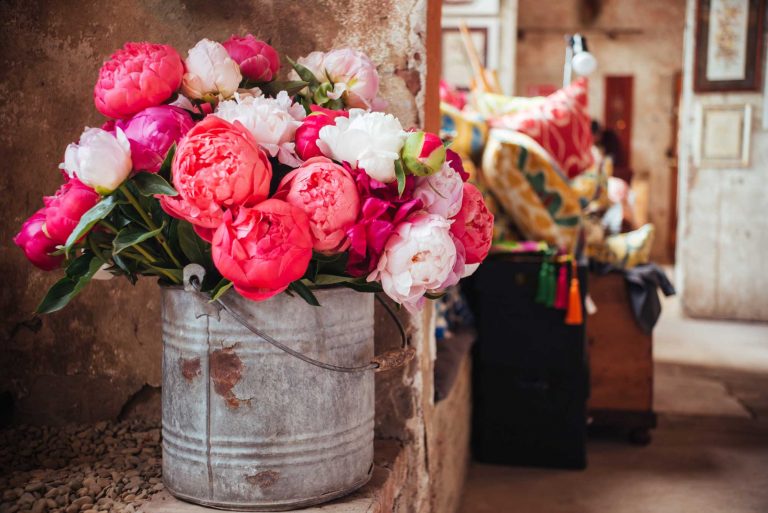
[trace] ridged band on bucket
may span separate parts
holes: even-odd
[[[163,288],[163,477],[169,491],[180,498],[216,508],[248,510],[291,509],[321,503],[354,491],[370,479],[373,459],[374,380],[373,371],[350,373],[334,372],[308,364],[268,344],[200,295],[175,287]],[[300,298],[281,294],[263,302],[252,302],[230,291],[227,301],[251,323],[294,350],[334,365],[353,366],[365,365],[373,359],[373,296],[344,289],[316,290],[321,307],[310,306]]]

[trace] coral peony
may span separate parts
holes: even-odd
[[[14,243],[23,250],[27,259],[34,265],[43,270],[49,271],[59,267],[64,258],[64,255],[53,256],[49,254],[56,250],[56,243],[47,236],[44,231],[44,227],[46,215],[45,208],[42,208],[24,222],[19,232],[13,239]]]
[[[402,152],[403,161],[406,169],[416,176],[427,176],[438,172],[442,167],[446,159],[446,151],[440,139],[437,135],[431,133],[419,131],[409,133],[405,141]]]
[[[130,116],[148,107],[159,105],[170,97],[180,86],[184,72],[184,66],[178,53],[172,47],[160,44],[129,42],[116,52],[102,65],[94,91],[94,100],[97,110],[108,117],[121,118]]]
[[[269,199],[252,208],[240,208],[235,216],[231,210],[225,214],[223,222],[214,234],[212,244],[212,256],[215,266],[224,277],[232,281],[235,289],[244,297],[257,301],[266,299],[286,289],[290,283],[301,278],[305,273],[312,256],[312,242],[308,218],[302,210],[278,199]]]
[[[161,105],[145,109],[128,120],[116,122],[115,126],[121,128],[130,142],[131,156],[134,169],[154,173],[159,170],[172,144],[176,143],[194,126],[194,122],[188,112],[184,109],[167,105]]]
[[[348,111],[327,109],[314,104],[310,106],[312,113],[303,119],[302,125],[297,128],[295,135],[295,149],[297,154],[300,158],[305,160],[323,155],[317,145],[320,131],[324,126],[334,125],[336,117],[341,116],[348,117]]]
[[[189,98],[210,100],[216,98],[229,98],[238,88],[242,78],[238,64],[229,55],[224,47],[219,43],[207,39],[203,39],[188,51],[188,55],[184,62],[186,71],[182,81],[182,93]]]
[[[355,182],[348,171],[324,157],[315,157],[307,161],[299,168],[286,175],[280,183],[279,193],[289,203],[303,210],[308,216],[315,251],[328,254],[345,251],[349,245],[346,231],[356,222],[360,207],[360,199]]]
[[[240,65],[240,70],[243,76],[257,83],[269,82],[275,77],[280,67],[280,60],[277,51],[271,46],[263,41],[256,39],[251,33],[242,37],[233,35],[222,44],[232,59]]]
[[[115,128],[114,134],[100,128],[86,128],[80,138],[78,143],[69,144],[66,150],[64,161],[58,168],[65,170],[70,178],[76,177],[83,183],[93,188],[101,194],[108,194],[117,189],[130,174],[132,169],[130,143],[120,128]]]
[[[63,245],[79,222],[81,217],[100,200],[100,195],[92,189],[75,178],[73,178],[60,187],[54,196],[44,198],[45,206],[45,233],[57,244]]]
[[[464,183],[462,205],[451,226],[451,233],[464,244],[466,255],[466,264],[476,264],[484,260],[488,253],[492,242],[494,217],[488,210],[483,199],[482,193],[472,184]]]
[[[408,220],[398,225],[387,242],[375,271],[368,276],[367,281],[380,280],[384,292],[395,301],[403,305],[411,312],[423,305],[424,293],[437,291],[447,281],[454,269],[457,260],[456,247],[449,231],[450,222],[441,216],[424,213],[417,213]]]
[[[235,99],[221,102],[215,111],[215,115],[232,123],[239,122],[247,128],[264,150],[284,164],[295,167],[301,164],[295,153],[293,140],[295,133],[305,116],[305,112],[301,104],[293,102],[285,91],[280,91],[275,99],[262,96],[244,95],[235,94]]]
[[[375,66],[365,54],[359,51],[348,48],[342,48],[326,53],[323,58],[323,67],[328,78],[334,86],[334,90],[328,93],[328,97],[334,99],[343,98],[345,103],[348,107],[370,109],[374,106],[379,87],[379,77]]]
[[[413,197],[421,200],[426,211],[448,218],[454,217],[462,207],[463,183],[460,173],[456,172],[446,161],[438,173],[423,177],[417,177]]]
[[[172,216],[185,219],[197,227],[207,229],[216,229],[221,223],[225,209],[235,206],[252,206],[267,198],[272,173],[270,163],[254,138],[243,126],[233,124],[214,116],[208,116],[194,127],[180,142],[174,157],[171,170],[173,183],[179,194],[173,197],[160,195],[161,207]],[[197,232],[202,236],[207,232],[202,230]]]
[[[400,123],[393,115],[376,112],[367,112],[361,109],[350,109],[348,117],[336,117],[334,125],[329,125],[320,129],[320,140],[316,143],[325,156],[362,168],[371,177],[383,183],[388,183],[396,181],[395,161],[399,159],[399,153],[403,145],[406,134]]]

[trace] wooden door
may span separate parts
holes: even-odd
[[[682,72],[677,71],[674,76],[672,93],[673,97],[673,107],[670,115],[671,133],[670,144],[667,153],[668,160],[670,168],[670,183],[669,210],[668,217],[669,221],[668,230],[667,253],[668,261],[674,264],[676,250],[677,222],[678,218],[677,209],[678,183],[678,144],[679,114],[682,80]]]
[[[614,176],[618,177],[630,182],[632,177],[631,162],[631,142],[633,111],[633,76],[605,76],[604,132],[603,138],[606,142],[606,152],[612,154],[614,161]]]

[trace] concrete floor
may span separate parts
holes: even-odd
[[[622,439],[591,439],[588,448],[588,469],[580,472],[472,464],[460,513],[768,513],[768,325],[685,319],[681,314],[677,299],[665,300],[665,309],[655,332],[655,408],[659,416],[659,426],[653,433],[653,442],[647,447],[631,446]]]

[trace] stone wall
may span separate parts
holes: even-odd
[[[763,102],[767,100],[762,93],[694,94],[693,89],[693,75],[696,1],[687,0],[685,63],[680,133],[680,177],[677,284],[681,288],[683,309],[688,315],[700,317],[768,321],[768,274],[765,269],[764,255],[768,244],[768,218],[765,213],[768,208],[768,132],[762,128]],[[700,119],[696,112],[704,105],[741,105],[752,104],[750,164],[747,168],[708,168],[696,165],[696,140]]]
[[[67,144],[78,137],[84,126],[99,126],[103,121],[92,103],[92,89],[100,63],[127,40],[149,40],[171,44],[183,53],[202,37],[223,40],[233,33],[251,32],[271,41],[281,54],[296,58],[313,50],[348,45],[365,50],[378,65],[382,80],[382,94],[405,126],[421,125],[425,60],[425,0],[384,0],[373,3],[348,0],[324,0],[312,2],[265,0],[231,0],[224,9],[219,3],[200,0],[144,0],[135,2],[55,1],[2,2],[0,22],[0,157],[5,166],[0,181],[2,227],[0,231],[0,267],[4,273],[0,305],[3,315],[0,331],[4,346],[0,356],[0,393],[14,402],[14,422],[59,423],[117,417],[133,395],[148,396],[160,383],[159,291],[151,279],[143,279],[134,287],[122,280],[93,283],[86,294],[59,313],[39,318],[31,314],[46,289],[58,278],[58,273],[43,273],[31,267],[11,241],[23,220],[40,206],[40,196],[53,193],[60,183],[57,167]]]
[[[631,146],[631,164],[639,183],[647,183],[651,192],[648,198],[647,216],[657,229],[653,253],[655,260],[665,260],[669,235],[670,175],[670,162],[667,155],[672,139],[671,117],[675,73],[682,69],[685,0],[620,0],[604,2],[600,16],[588,26],[579,20],[577,7],[580,2],[543,2],[535,0],[519,0],[517,57],[516,94],[525,95],[529,85],[549,84],[559,86],[562,82],[566,33],[580,32],[587,37],[590,50],[598,60],[598,70],[590,76],[589,93],[589,112],[594,119],[602,120],[604,109],[604,76],[609,75],[634,75],[634,115]]]

